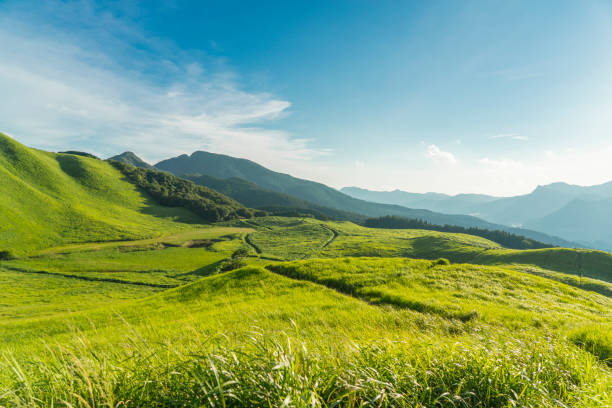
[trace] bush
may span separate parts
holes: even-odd
[[[451,264],[449,260],[445,258],[440,258],[432,262],[432,266],[436,266],[440,265],[445,266],[450,266]]]
[[[0,251],[0,260],[9,260],[14,259],[14,257],[10,251],[4,250],[2,251]]]
[[[232,258],[222,263],[220,267],[220,271],[222,272],[226,272],[244,267],[247,264],[244,262],[239,258]]]
[[[233,259],[240,259],[248,256],[249,254],[249,252],[247,248],[241,247],[243,248],[240,248],[233,253],[231,257]]]

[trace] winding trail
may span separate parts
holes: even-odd
[[[333,234],[331,238],[320,248],[323,249],[324,249],[330,245],[337,239],[339,235],[338,231],[330,227],[326,226],[324,227],[329,230]]]
[[[254,249],[258,255],[261,254],[262,254],[262,250],[255,244],[252,241],[250,237],[253,234],[247,234],[244,239],[246,243]]]

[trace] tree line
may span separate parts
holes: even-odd
[[[398,229],[415,229],[432,230],[442,232],[461,233],[479,236],[490,240],[508,248],[515,249],[535,249],[550,248],[555,246],[550,245],[519,235],[499,230],[491,230],[472,227],[467,228],[453,225],[436,225],[420,219],[413,219],[397,216],[384,216],[380,217],[367,219],[363,224],[366,227],[375,228]]]

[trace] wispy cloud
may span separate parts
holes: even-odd
[[[443,151],[436,145],[429,145],[427,148],[426,156],[435,162],[439,162],[449,164],[455,164],[457,161],[456,157],[452,153]]]
[[[48,149],[78,148],[92,150],[101,155],[111,155],[127,149],[135,150],[151,161],[200,149],[249,157],[271,165],[279,166],[293,160],[307,160],[327,153],[310,147],[308,140],[294,137],[285,132],[268,128],[265,124],[289,114],[290,102],[264,92],[247,92],[238,85],[239,79],[222,58],[212,58],[201,52],[187,53],[164,41],[150,38],[131,23],[96,8],[94,3],[46,2],[43,12],[55,16],[72,16],[80,25],[66,26],[21,9],[14,3],[0,7],[0,89],[4,90],[0,103],[0,130],[11,134],[25,143]]]
[[[498,134],[489,136],[488,138],[492,140],[499,139],[510,139],[520,141],[529,141],[529,137],[513,133],[508,133],[506,134]]]

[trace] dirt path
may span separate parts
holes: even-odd
[[[330,245],[336,240],[339,235],[338,231],[337,231],[334,229],[327,226],[324,227],[329,230],[333,234],[331,238],[323,245],[321,249],[324,249]]]

